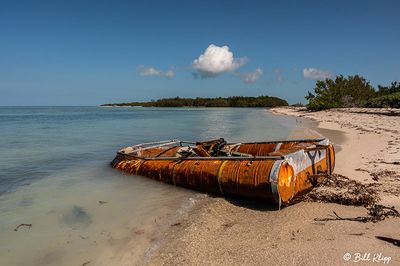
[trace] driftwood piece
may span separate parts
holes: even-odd
[[[14,230],[14,231],[18,231],[19,228],[23,226],[25,226],[31,228],[32,226],[32,224],[21,224],[17,226]]]
[[[400,161],[393,161],[391,162],[380,160],[372,162],[375,163],[388,164],[399,165],[400,165]]]
[[[181,224],[181,222],[178,222],[171,225],[172,226],[180,226]]]
[[[400,239],[396,239],[387,237],[380,236],[376,236],[376,238],[390,243],[396,246],[400,247]]]
[[[335,215],[330,215],[330,217],[324,218],[316,218],[313,220],[318,221],[353,221],[366,223],[367,222],[374,222],[382,221],[387,218],[390,217],[400,217],[400,215],[398,211],[393,207],[384,206],[382,205],[376,204],[366,208],[369,210],[368,215],[364,216],[350,217],[343,217],[339,216],[334,210],[333,213]]]

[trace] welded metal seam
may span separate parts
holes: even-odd
[[[271,184],[271,189],[275,202],[279,204],[280,207],[281,202],[281,198],[279,194],[278,185],[278,176],[280,167],[283,162],[282,160],[278,161],[275,161],[271,169],[270,173],[269,180]]]
[[[217,179],[219,188],[221,195],[225,196],[224,195],[224,194],[221,183],[221,176],[223,169],[225,165],[228,161],[223,161],[218,170],[217,175]]]
[[[141,165],[145,162],[141,160],[136,160],[132,167],[132,168],[136,168],[135,174],[138,175],[139,171],[139,169],[143,166]]]
[[[274,151],[279,151],[283,143],[281,142],[277,144]]]
[[[172,181],[174,186],[176,186],[175,177],[175,166],[180,162],[175,163],[172,167]]]

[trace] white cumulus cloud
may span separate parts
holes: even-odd
[[[306,78],[314,79],[319,80],[329,78],[333,76],[333,75],[330,71],[317,69],[315,68],[304,68],[303,71],[303,76]]]
[[[175,72],[172,70],[164,71],[166,72],[157,69],[153,67],[145,67],[144,65],[140,65],[138,71],[140,76],[161,76],[165,77],[169,79],[173,78],[175,76]]]
[[[240,58],[235,58],[232,52],[230,51],[228,46],[224,46],[220,47],[213,44],[210,44],[203,54],[201,54],[198,58],[194,60],[192,66],[202,78],[215,77],[223,73],[232,71],[238,68],[243,65],[248,61],[246,57]]]
[[[243,80],[247,83],[253,83],[257,81],[263,74],[263,73],[262,69],[258,68],[252,72],[244,73],[243,78]]]

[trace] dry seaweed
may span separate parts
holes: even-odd
[[[370,206],[376,203],[379,199],[378,193],[376,191],[376,184],[364,184],[355,180],[351,180],[343,175],[337,174],[333,174],[327,178],[320,184],[307,194],[303,195],[301,199],[307,201],[316,202],[335,203],[344,205],[359,206]]]
[[[373,180],[375,181],[379,181],[380,178],[394,177],[394,178],[398,177],[398,176],[395,171],[385,170],[381,170],[383,171],[374,172],[369,174],[371,175]]]
[[[393,207],[384,206],[376,203],[380,200],[377,191],[379,184],[373,183],[365,184],[348,178],[339,174],[334,174],[329,176],[311,191],[307,194],[303,195],[301,199],[306,201],[332,203],[355,206],[363,206],[368,210],[368,214],[365,216],[349,217],[341,217],[333,210],[333,214],[326,218],[315,218],[314,221],[334,221],[341,220],[361,222],[365,223],[368,222],[378,222],[390,217],[400,217],[399,212]],[[390,175],[393,172],[388,171],[378,173],[382,176]]]

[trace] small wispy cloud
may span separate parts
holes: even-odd
[[[218,77],[217,76],[226,72],[230,72],[235,70],[245,64],[249,60],[245,57],[239,58],[235,58],[232,52],[230,51],[228,46],[224,46],[220,47],[213,44],[210,44],[203,54],[193,61],[192,66],[195,71],[194,76],[199,76],[202,78]]]
[[[164,75],[166,78],[173,78],[175,76],[175,72],[171,70],[169,70],[165,72]]]
[[[138,72],[140,76],[160,76],[165,77],[169,79],[173,78],[175,76],[175,72],[172,70],[162,71],[157,69],[153,67],[145,67],[144,65],[140,65],[138,69]]]
[[[303,76],[306,78],[318,80],[329,78],[333,77],[333,73],[329,71],[325,70],[322,70],[314,68],[304,68],[303,71]]]
[[[283,71],[280,69],[278,68],[274,70],[275,76],[276,74],[276,80],[279,82],[283,82],[284,80]]]
[[[238,75],[241,76],[244,82],[249,83],[255,83],[263,74],[263,70],[259,68],[257,68],[257,69],[251,72],[243,73]]]

